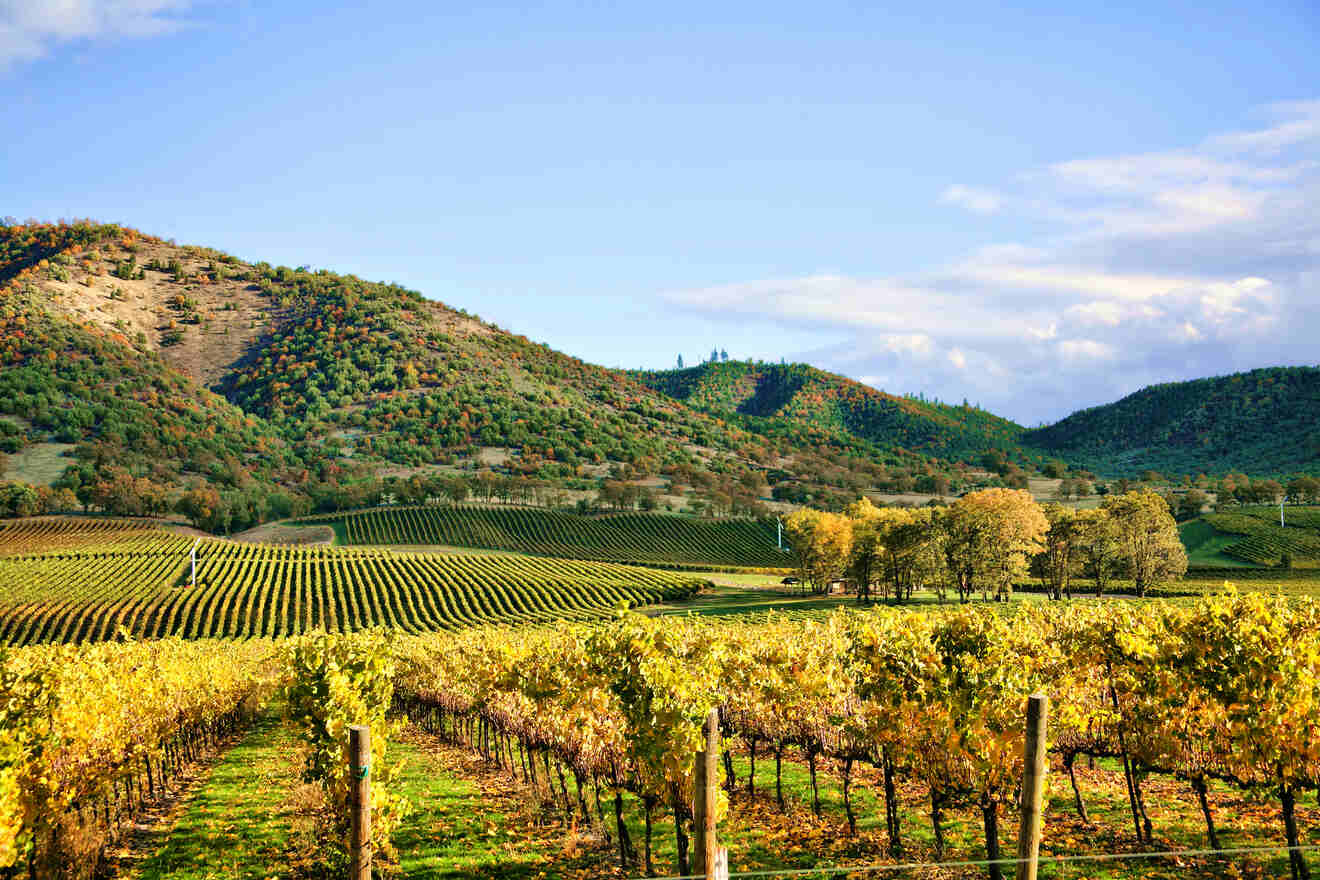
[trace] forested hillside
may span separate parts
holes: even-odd
[[[1320,473],[1320,369],[1309,367],[1277,367],[1226,376],[1150,386],[1115,403],[1083,410],[1053,425],[1026,432],[1023,441],[1104,474],[1133,475],[1149,469],[1169,473],[1221,473],[1235,469],[1255,475],[1278,475],[1299,472]]]
[[[1020,447],[1021,426],[965,403],[958,406],[889,394],[861,383],[803,364],[772,364],[747,361],[714,361],[686,369],[634,373],[644,384],[702,411],[740,418],[741,426],[769,436],[784,436],[803,426],[842,434],[885,447],[896,447],[949,460],[975,461],[989,449],[998,449],[1023,462],[1039,457]]]
[[[703,510],[752,513],[776,484],[792,482],[791,496],[819,502],[954,469],[943,458],[971,458],[1013,428],[983,413],[879,397],[874,405],[843,401],[863,387],[813,371],[817,392],[802,390],[771,418],[734,412],[688,404],[629,375],[571,358],[404,288],[332,273],[246,262],[217,250],[174,244],[121,226],[86,223],[0,225],[0,452],[1,516],[87,507],[128,514],[152,514],[182,504],[193,521],[236,530],[273,517],[366,504],[383,491],[381,479],[495,469],[503,474],[590,491],[608,477],[700,496]],[[35,458],[46,463],[43,475],[30,473]]]
[[[1283,473],[1317,468],[1320,370],[1290,368],[1156,387],[1033,432],[976,407],[895,396],[806,365],[721,361],[677,371],[623,372],[587,364],[402,287],[324,271],[250,263],[216,250],[174,244],[124,227],[83,222],[0,226],[0,517],[83,508],[138,515],[177,510],[208,529],[237,530],[272,518],[372,504],[413,480],[417,495],[451,477],[521,480],[523,487],[550,486],[556,502],[722,513],[764,515],[769,500],[837,507],[866,492],[949,494],[994,481],[972,468],[993,460],[1031,469],[1054,457],[1115,477],[1142,471]]]

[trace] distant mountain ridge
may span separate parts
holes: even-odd
[[[892,395],[856,381],[804,364],[775,364],[735,361],[709,362],[685,369],[633,372],[642,383],[704,412],[769,421],[773,424],[801,424],[828,431],[837,431],[867,441],[945,459],[973,462],[989,449],[998,449],[1025,460],[1037,457],[1021,446],[1022,426],[970,405],[956,406]]]
[[[1272,367],[1224,376],[1148,386],[1114,403],[1081,410],[1052,425],[1024,432],[1023,442],[1076,463],[1107,473],[1126,475],[1148,470],[1175,473],[1221,473],[1232,470],[1265,475],[1299,472],[1320,473],[1320,369],[1309,367]]]

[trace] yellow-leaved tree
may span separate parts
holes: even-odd
[[[846,515],[808,509],[802,509],[791,515],[785,522],[785,533],[791,547],[799,576],[816,594],[828,591],[830,583],[840,578],[848,564],[853,542],[853,523]]]
[[[984,595],[993,586],[997,600],[1006,601],[1011,594],[1014,580],[1026,575],[1030,557],[1042,551],[1049,525],[1043,513],[1028,491],[993,488],[965,494],[941,515],[939,522],[943,533],[943,546],[949,574],[962,601],[966,601],[978,582]]]
[[[1102,508],[1108,512],[1112,520],[1138,594],[1144,597],[1150,586],[1181,577],[1187,570],[1187,556],[1179,537],[1176,523],[1164,498],[1148,488],[1105,499]]]

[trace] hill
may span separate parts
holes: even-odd
[[[970,405],[953,406],[917,398],[895,396],[847,378],[804,364],[771,364],[746,361],[713,361],[685,369],[633,373],[642,383],[700,411],[735,418],[740,426],[767,436],[788,436],[804,428],[853,438],[884,448],[892,448],[952,461],[974,462],[989,450],[998,449],[1025,463],[1036,457],[1020,446],[1021,426]]]
[[[1149,469],[1165,473],[1220,473],[1237,470],[1260,476],[1320,471],[1320,369],[1309,367],[1276,367],[1219,377],[1150,386],[1111,404],[1082,410],[1053,425],[1025,432],[1023,442],[1105,475],[1130,477]]]
[[[1252,506],[1233,508],[1204,516],[1183,525],[1180,530],[1191,561],[1203,565],[1239,565],[1262,566],[1275,570],[1281,567],[1313,570],[1320,566],[1320,508],[1309,506],[1289,506],[1285,512],[1285,525],[1281,525],[1278,506]]]
[[[587,559],[671,568],[707,570],[718,567],[785,568],[791,564],[787,555],[777,547],[778,538],[774,521],[742,519],[698,519],[651,513],[620,513],[592,516],[523,507],[428,507],[382,508],[311,518],[306,522],[335,522],[344,543],[352,545],[441,545],[510,551],[571,559]]]
[[[214,249],[177,245],[121,226],[80,222],[0,227],[0,454],[10,455],[7,479],[36,486],[0,491],[0,515],[68,509],[74,503],[132,516],[157,513],[194,488],[189,515],[211,530],[232,531],[275,517],[365,505],[393,490],[391,480],[471,473],[481,468],[578,491],[599,489],[607,477],[675,496],[667,503],[755,513],[773,485],[793,481],[795,499],[831,503],[892,480],[952,470],[945,458],[972,457],[985,442],[1008,446],[1016,427],[978,411],[891,398],[821,371],[785,370],[785,387],[798,382],[796,392],[772,406],[764,392],[750,413],[662,392],[641,376],[590,365],[402,287],[324,271],[249,263]]]

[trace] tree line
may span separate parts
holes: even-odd
[[[910,599],[915,590],[932,590],[942,602],[952,593],[963,603],[979,591],[984,599],[1008,600],[1017,584],[1034,575],[1055,600],[1072,595],[1076,578],[1087,578],[1098,597],[1118,578],[1130,579],[1139,595],[1186,572],[1187,560],[1168,501],[1152,490],[1143,489],[1106,497],[1099,508],[1078,511],[1055,503],[1039,505],[1026,490],[994,488],[968,493],[946,507],[913,509],[879,508],[864,497],[839,513],[810,509],[798,510],[784,521],[784,532],[803,588],[822,595],[839,583],[856,591],[860,602],[879,597],[899,602]]]

